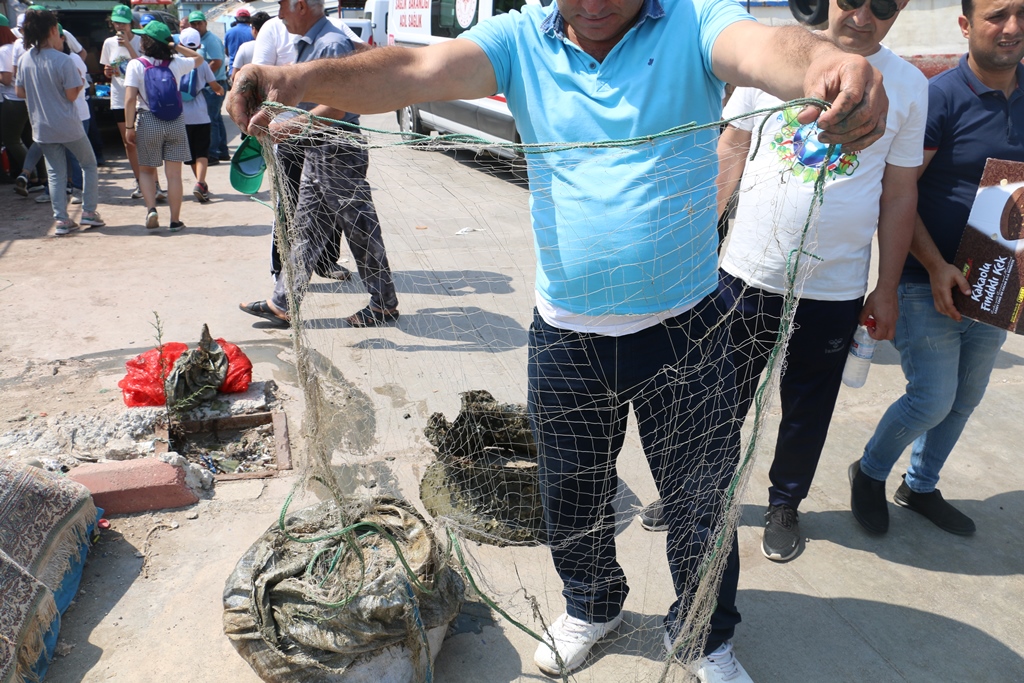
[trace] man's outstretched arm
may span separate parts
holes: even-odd
[[[845,53],[829,41],[799,27],[768,27],[753,21],[738,21],[726,27],[717,38],[712,53],[712,68],[719,78],[734,85],[756,87],[784,100],[805,97],[818,98],[832,103],[832,107],[822,113],[818,107],[805,107],[797,120],[807,124],[816,119],[823,133],[819,138],[822,142],[842,144],[845,151],[855,151],[865,148],[884,134],[888,100],[882,86],[882,75],[861,56]]]
[[[327,59],[280,67],[247,65],[238,74],[227,105],[229,115],[241,128],[253,134],[267,130],[269,116],[259,107],[266,99],[293,106],[301,101],[314,102],[342,111],[365,114],[393,111],[408,105],[426,101],[479,98],[496,93],[497,86],[493,68],[482,48],[468,40],[451,40],[436,45],[414,48],[394,47],[378,48],[335,59]]]

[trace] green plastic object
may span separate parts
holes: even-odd
[[[241,193],[251,195],[259,192],[266,169],[266,164],[263,157],[261,143],[253,136],[248,136],[238,147],[231,160],[230,181],[233,188]]]

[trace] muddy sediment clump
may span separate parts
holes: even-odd
[[[461,393],[461,410],[451,423],[442,413],[432,413],[423,432],[435,449],[437,461],[428,466],[420,485],[421,500],[432,515],[455,523],[463,535],[473,540],[495,545],[540,543],[544,541],[543,521],[539,487],[537,449],[530,427],[525,406],[520,404],[500,403],[486,390],[474,390]]]

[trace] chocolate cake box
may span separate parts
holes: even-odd
[[[1016,333],[1024,334],[1024,324],[1020,324],[1024,311],[1024,199],[1024,163],[990,159],[986,163],[976,198],[953,264],[965,275],[972,293],[967,297],[957,289],[953,289],[953,302],[963,316]]]

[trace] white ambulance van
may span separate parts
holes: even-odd
[[[493,16],[522,8],[526,4],[550,4],[550,0],[389,0],[387,21],[388,44],[411,47],[423,46],[453,39],[479,22]],[[487,141],[499,143],[518,143],[519,139],[512,116],[502,95],[471,100],[439,101],[411,105],[397,112],[398,122],[403,132],[425,134],[434,131],[443,134],[452,133],[472,135]],[[495,147],[495,152],[503,156],[514,157],[511,151]]]

